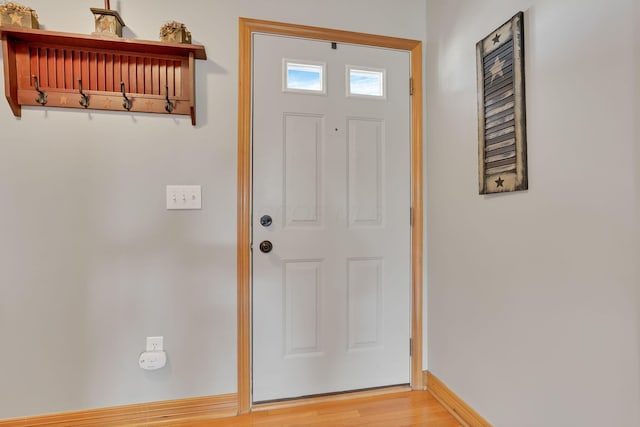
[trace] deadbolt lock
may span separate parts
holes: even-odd
[[[266,240],[264,241],[262,241],[259,246],[261,252],[266,253],[267,253],[271,252],[273,248],[273,244],[270,241]]]

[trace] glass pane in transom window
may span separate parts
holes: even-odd
[[[285,67],[284,86],[284,91],[301,92],[308,92],[325,93],[325,81],[324,77],[325,71],[325,65],[321,63],[310,63],[299,61],[284,60]]]
[[[348,96],[380,97],[381,98],[385,96],[385,71],[381,70],[365,68],[359,68],[348,66],[347,70],[348,82]]]

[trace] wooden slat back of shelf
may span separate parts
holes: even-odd
[[[84,91],[120,92],[120,82],[125,82],[125,90],[129,94],[166,96],[166,86],[171,98],[183,99],[187,91],[182,85],[181,75],[188,67],[188,59],[176,57],[167,57],[147,56],[138,54],[134,56],[108,51],[88,51],[65,47],[51,47],[34,44],[19,44],[16,49],[17,59],[17,71],[19,78],[18,89],[34,89],[33,75],[38,77],[40,87],[44,90],[61,90],[78,91],[81,79]]]

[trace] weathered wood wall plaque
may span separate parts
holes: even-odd
[[[523,13],[519,12],[510,20],[477,44],[479,152],[479,194],[485,194],[525,190],[528,186],[526,144],[525,91]]]

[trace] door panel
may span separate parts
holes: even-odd
[[[348,310],[349,350],[363,349],[383,346],[382,324],[384,317],[383,309],[382,268],[382,258],[365,259],[351,258],[348,262]]]
[[[284,118],[285,131],[284,136],[284,178],[285,186],[284,190],[285,222],[286,226],[320,226],[320,195],[322,191],[322,170],[321,157],[323,121],[323,116],[285,113]]]
[[[303,355],[310,356],[316,355],[321,352],[320,332],[321,324],[320,314],[322,310],[320,292],[322,265],[322,261],[284,261],[283,265],[284,269],[284,301],[285,315],[283,328],[285,339],[285,357],[291,357]]]
[[[409,339],[410,335],[410,140],[409,53],[346,44],[332,50],[330,42],[254,34],[253,129],[253,289],[253,402],[257,402],[397,384],[410,383]],[[385,97],[348,96],[349,68],[385,70]],[[313,65],[314,79],[324,69],[325,88],[317,92],[305,91],[305,62]],[[297,73],[287,74],[286,78],[295,82],[295,91],[287,91],[284,66],[294,62]],[[274,249],[267,254],[258,250],[259,242],[271,240]],[[270,226],[260,225],[260,218],[267,213],[274,219]],[[368,88],[361,85],[358,90],[366,93]]]
[[[382,226],[384,204],[383,199],[384,168],[383,164],[384,138],[384,121],[375,119],[349,118],[347,123],[348,167],[347,173],[349,202],[348,206],[349,226]]]

